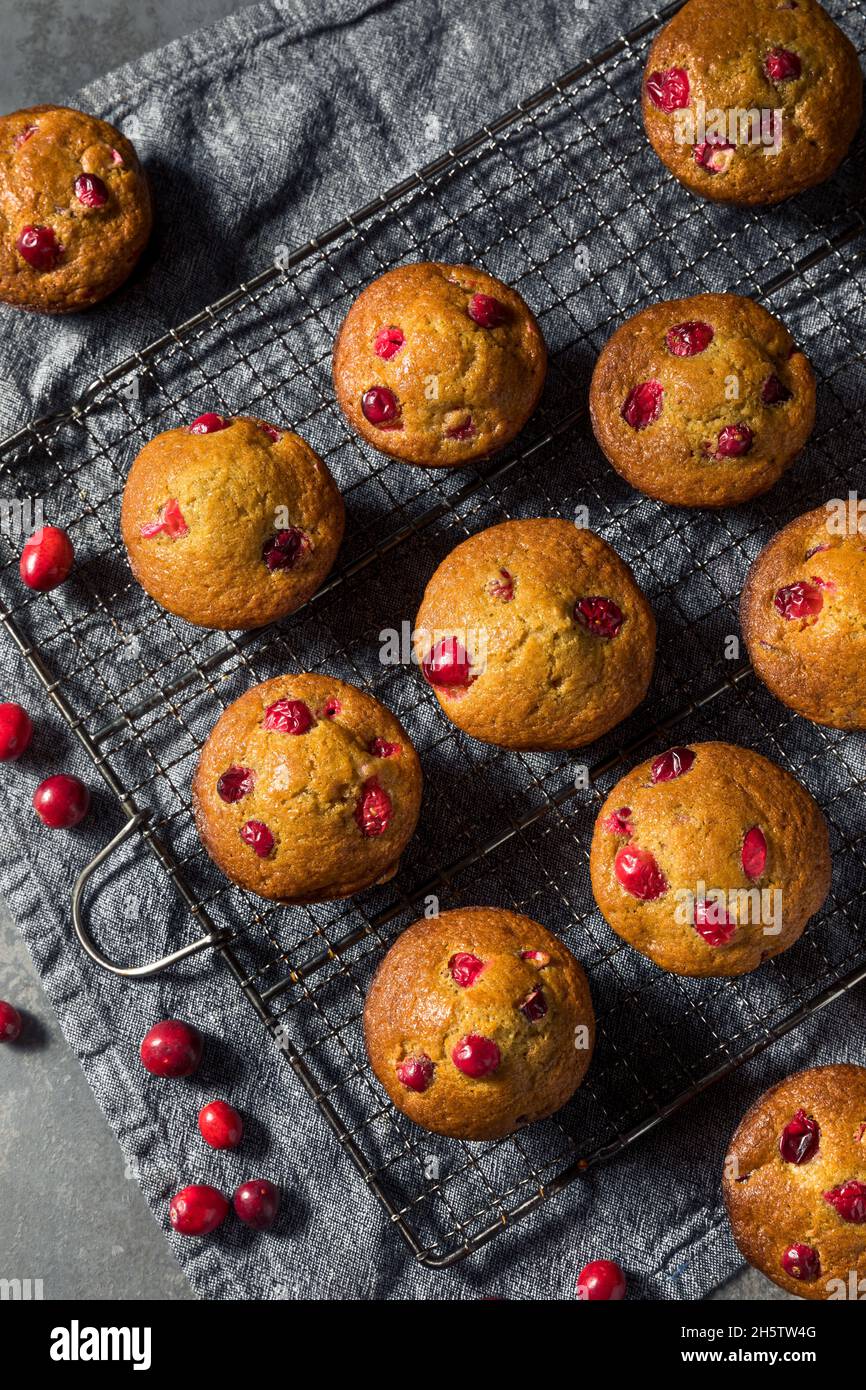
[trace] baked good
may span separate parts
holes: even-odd
[[[408,463],[434,467],[461,466],[500,450],[516,436],[536,408],[546,373],[546,347],[533,314],[517,292],[480,269],[465,265],[414,263],[391,270],[367,286],[349,310],[333,349],[333,375],[337,399],[352,428],[376,449]]]
[[[427,1130],[463,1139],[495,1139],[561,1108],[579,1086],[591,1061],[595,1027],[589,988],[583,970],[565,946],[553,934],[528,917],[491,907],[466,907],[416,922],[401,934],[383,959],[368,993],[364,1011],[365,1042],[373,1071],[397,1108]]]
[[[225,710],[204,745],[193,781],[193,808],[198,832],[211,858],[233,882],[266,898],[301,903],[343,898],[388,880],[396,871],[401,853],[414,832],[420,808],[422,779],[417,753],[398,719],[376,699],[349,684],[327,676],[292,674],[266,681],[250,689]]]
[[[745,1115],[732,1140],[725,1166],[724,1195],[734,1237],[743,1257],[787,1292],[812,1300],[862,1300],[866,1278],[866,1067],[838,1063],[801,1071],[768,1090]]]
[[[127,279],[144,249],[153,223],[148,183],[132,144],[111,124],[71,108],[42,104],[0,117],[0,300],[18,307],[48,313],[62,313],[85,308],[104,298]]]
[[[441,563],[427,585],[415,623],[414,654],[446,714],[460,729],[485,742],[526,750],[577,747],[594,741],[624,719],[644,699],[654,667],[655,619],[628,566],[603,539],[557,517],[504,522],[461,542]]]
[[[667,168],[689,189],[709,199],[746,205],[776,203],[829,178],[841,162],[858,127],[862,108],[862,77],[855,48],[816,0],[689,0],[657,36],[651,48],[644,78],[642,100],[645,127],[651,144]]]
[[[121,527],[132,571],[143,588],[165,609],[204,628],[248,630],[286,617],[309,599],[329,573],[338,552],[344,528],[344,508],[341,495],[325,464],[300,436],[253,418],[207,413],[189,425],[158,434],[139,453],[130,470],[122,500]]]
[[[832,503],[796,518],[772,539],[751,566],[742,595],[740,610],[741,626],[755,672],[775,696],[794,711],[817,723],[845,729],[866,729],[866,534],[861,533],[855,520],[850,526]]]
[[[827,825],[813,798],[788,772],[753,751],[727,743],[709,742],[673,748],[637,766],[618,782],[606,799],[595,823],[590,859],[591,880],[595,899],[608,924],[623,939],[664,969],[683,976],[736,976],[750,971],[794,944],[829,892],[831,868]]]
[[[717,507],[741,503],[769,489],[792,463],[810,435],[815,419],[815,386],[812,368],[786,328],[761,305],[737,294],[707,294],[653,304],[622,324],[603,348],[593,374],[590,391],[591,420],[596,439],[612,466],[635,488],[652,497],[678,506]]]

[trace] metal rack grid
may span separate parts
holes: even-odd
[[[416,1258],[448,1266],[655,1125],[721,1076],[866,976],[866,855],[855,809],[866,779],[861,740],[797,721],[723,654],[747,566],[770,534],[793,515],[831,495],[846,495],[864,458],[858,414],[866,377],[852,326],[866,302],[856,278],[862,262],[863,198],[852,182],[862,145],[831,184],[776,211],[747,212],[699,203],[675,185],[645,145],[636,96],[650,38],[674,4],[394,189],[100,377],[69,410],[19,429],[0,445],[8,476],[22,497],[51,495],[51,517],[70,529],[79,560],[73,579],[53,594],[33,596],[17,582],[15,547],[2,537],[2,622],[97,766],[122,812],[122,829],[76,884],[74,914],[87,949],[107,964],[83,923],[85,889],[105,857],[141,837],[178,887],[178,906],[161,943],[169,962],[210,946],[219,954]],[[515,753],[473,743],[450,725],[416,671],[379,663],[379,632],[413,618],[425,579],[459,539],[508,516],[569,514],[587,504],[591,523],[630,563],[659,616],[659,667],[642,710],[594,748],[590,791],[576,790],[573,756]],[[741,980],[694,981],[664,975],[613,937],[592,906],[585,861],[598,801],[637,752],[663,746],[673,729],[679,738],[731,737],[785,763],[817,796],[830,822],[837,869],[829,905],[796,948]],[[444,906],[482,901],[521,910],[559,931],[588,969],[601,1025],[597,1053],[586,1084],[559,1116],[493,1144],[460,1144],[418,1131],[389,1105],[367,1067],[359,1021],[366,987],[383,950],[434,894]],[[290,909],[264,903],[227,883],[202,852],[192,825],[187,792],[199,747],[221,710],[251,683],[289,669],[329,672],[363,685],[397,711],[421,753],[427,781],[421,825],[396,881],[349,902]],[[582,426],[589,375],[598,350],[620,320],[657,298],[726,288],[758,296],[784,317],[819,374],[819,424],[791,485],[738,510],[701,517],[639,499],[611,472]],[[316,597],[286,623],[241,637],[199,631],[161,611],[132,583],[119,540],[118,509],[128,464],[149,436],[209,408],[289,422],[324,456],[345,493],[349,526],[340,568]],[[551,374],[539,412],[510,451],[475,469],[428,472],[386,460],[348,434],[329,387],[330,351],[336,329],[356,293],[377,273],[411,258],[478,262],[517,287],[535,310],[551,350]],[[835,14],[864,51],[866,10],[860,0]],[[153,974],[152,965],[122,969],[128,976]],[[687,1029],[689,1051],[671,1041]]]

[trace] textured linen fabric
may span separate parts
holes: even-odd
[[[273,1235],[255,1235],[231,1221],[208,1241],[167,1236],[198,1294],[212,1298],[573,1298],[576,1273],[589,1258],[614,1257],[628,1270],[631,1297],[695,1299],[731,1274],[739,1262],[721,1206],[720,1175],[727,1140],[744,1108],[763,1088],[798,1067],[819,1061],[863,1059],[866,1014],[861,990],[759,1057],[612,1163],[595,1169],[525,1221],[452,1270],[430,1271],[416,1265],[269,1041],[256,1030],[242,993],[202,955],[156,981],[127,985],[92,967],[71,936],[67,896],[76,872],[120,825],[110,798],[97,794],[91,817],[73,835],[33,835],[30,796],[35,778],[49,761],[96,781],[91,767],[26,675],[9,642],[1,642],[2,687],[41,712],[37,738],[19,774],[0,777],[5,843],[0,883],[32,952],[54,1008],[157,1219],[167,1228],[167,1198],[186,1181],[208,1180],[230,1191],[246,1176],[267,1175],[284,1188],[284,1216]],[[5,430],[70,400],[100,371],[270,262],[278,245],[295,245],[372,197],[644,16],[644,4],[449,2],[445,0],[322,0],[314,5],[281,1],[254,7],[94,83],[78,97],[81,105],[117,124],[135,141],[152,177],[158,227],[144,267],[127,290],[90,314],[58,322],[4,311],[0,353],[0,423]],[[166,882],[158,866],[139,854],[134,891],[121,872],[101,897],[102,939],[124,959],[139,934],[149,954],[180,939],[166,919]],[[167,1084],[142,1072],[136,1045],[155,1018],[194,1017],[210,1038],[201,1070],[188,1084]],[[206,1152],[194,1124],[195,1108],[214,1095],[227,1095],[251,1120],[239,1155]],[[674,1015],[667,1022],[673,1051],[687,1053],[690,1037]],[[863,776],[863,740],[851,739],[845,749],[856,774]],[[640,512],[634,545],[650,551],[653,538]],[[845,811],[847,830],[863,825],[855,801]],[[657,183],[660,172],[648,153],[647,177]],[[724,736],[737,737],[735,714]],[[711,719],[695,736],[712,736]]]

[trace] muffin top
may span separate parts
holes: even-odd
[[[209,854],[231,880],[263,897],[294,902],[313,902],[349,896],[392,876],[416,824],[420,808],[422,777],[417,753],[398,719],[378,701],[353,686],[330,677],[301,674],[278,677],[256,686],[226,708],[204,745],[193,782],[193,807],[198,831]]]
[[[772,486],[805,444],[815,421],[815,384],[810,364],[785,327],[762,306],[747,298],[729,294],[708,294],[654,304],[623,323],[601,350],[590,388],[591,421],[597,441],[614,468],[639,491],[673,505],[719,507],[746,501]]]
[[[546,371],[546,348],[535,318],[519,294],[484,271],[465,265],[417,263],[391,270],[370,284],[352,305],[340,331],[333,354],[334,383],[340,405],[354,430],[378,450],[410,463],[428,466],[460,466],[499,450],[512,440],[532,414],[541,393]]]
[[[814,800],[790,774],[753,751],[719,741],[674,748],[645,762],[623,777],[606,799],[595,824],[590,861],[592,885],[597,904],[614,931],[664,969],[686,976],[735,976],[755,969],[763,960],[785,950],[799,938],[809,918],[820,909],[829,889],[831,868],[826,822]]]
[[[808,1069],[788,1078],[766,1092],[744,1117],[732,1140],[725,1168],[724,1196],[735,1239],[745,1258],[788,1292],[809,1299],[861,1299],[866,1275],[866,1068],[846,1063]]]
[[[395,1105],[418,1124],[434,1132],[466,1139],[495,1139],[523,1124],[555,1112],[571,1097],[588,1068],[594,1043],[594,1014],[585,974],[567,948],[550,932],[528,917],[495,908],[460,908],[415,923],[402,933],[383,959],[368,994],[364,1014],[365,1041],[373,1070]]]
[[[481,740],[511,748],[546,749],[577,747],[595,740],[628,715],[644,697],[652,674],[655,651],[655,619],[628,566],[604,540],[564,519],[544,518],[506,522],[464,540],[444,559],[428,583],[415,624],[415,657],[448,717],[463,730]]]
[[[749,205],[777,202],[828,178],[843,158],[859,124],[862,107],[862,77],[855,48],[816,0],[753,0],[750,4],[722,3],[712,0],[689,0],[657,36],[650,51],[643,83],[642,106],[647,134],[658,156],[685,186],[710,199]]]
[[[186,427],[162,432],[148,443],[133,462],[124,492],[120,524],[133,573],[148,593],[168,611],[204,627],[224,629],[254,628],[291,614],[313,594],[333,566],[343,533],[344,510],[341,496],[325,464],[299,436],[256,419],[208,413]]]
[[[741,600],[741,623],[754,669],[773,694],[796,712],[817,723],[845,729],[866,729],[866,536],[847,517],[828,504],[795,519],[771,540],[751,566]]]
[[[152,215],[147,182],[131,143],[109,123],[70,108],[40,105],[0,117],[0,300],[22,307],[54,314],[84,308],[107,295],[128,277],[150,234]]]

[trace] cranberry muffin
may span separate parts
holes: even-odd
[[[815,384],[811,366],[785,327],[759,303],[733,294],[706,294],[654,304],[623,323],[601,351],[590,386],[590,414],[596,439],[614,469],[641,493],[674,505],[692,507],[720,507],[741,503],[769,489],[792,463],[811,433],[815,417]]]
[[[787,1292],[812,1300],[862,1299],[866,1274],[866,1068],[848,1063],[805,1069],[768,1090],[747,1113],[733,1137],[725,1166],[724,1195],[734,1237],[745,1259]]]
[[[401,854],[414,831],[420,809],[422,778],[416,751],[398,719],[377,700],[347,683],[323,675],[285,675],[255,686],[226,709],[204,744],[193,782],[193,807],[198,832],[209,855],[233,882],[264,897],[296,904],[347,897],[388,879],[396,872]]]
[[[653,614],[629,567],[603,539],[560,518],[508,521],[464,540],[441,563],[427,585],[415,623],[414,655],[445,713],[461,729],[481,741],[523,750],[565,749],[593,742],[625,718],[644,699],[654,667],[656,626]]]
[[[596,821],[589,861],[594,898],[608,923],[619,936],[666,971],[685,976],[734,976],[747,973],[795,943],[830,891],[831,864],[827,826],[815,801],[789,773],[753,751],[719,741],[673,748],[631,770],[609,794]]]
[[[546,374],[546,347],[534,316],[518,293],[482,270],[461,264],[415,263],[389,271],[367,287],[350,308],[333,349],[333,374],[337,399],[352,428],[378,450],[409,463],[432,467],[458,467],[500,450],[515,437],[535,409]]]
[[[107,296],[129,276],[147,243],[153,221],[148,184],[132,144],[106,121],[70,108],[42,104],[0,117],[0,300],[17,307],[48,313],[63,313],[86,308]]]
[[[643,83],[642,104],[647,136],[660,159],[684,186],[708,199],[745,205],[774,204],[829,178],[844,157],[861,120],[862,76],[855,48],[816,0],[752,0],[748,3],[689,0],[658,35],[651,48]]]
[[[364,1014],[365,1043],[373,1070],[395,1106],[420,1126],[436,1133],[467,1140],[496,1139],[560,1109],[580,1086],[591,1059],[595,1033],[594,1014],[585,973],[566,947],[550,932],[526,916],[494,908],[472,907],[453,910],[415,923],[400,935],[381,963],[367,997]]]
[[[139,583],[162,607],[196,625],[215,629],[251,629],[281,619],[299,608],[318,588],[334,564],[344,529],[343,500],[325,464],[299,436],[256,419],[207,413],[186,427],[157,434],[140,452],[130,470],[122,501],[121,528],[132,571]]]
[[[845,528],[833,508],[820,507],[794,520],[772,539],[751,566],[741,599],[741,624],[755,673],[780,701],[813,722],[841,729],[866,729],[866,534]]]

